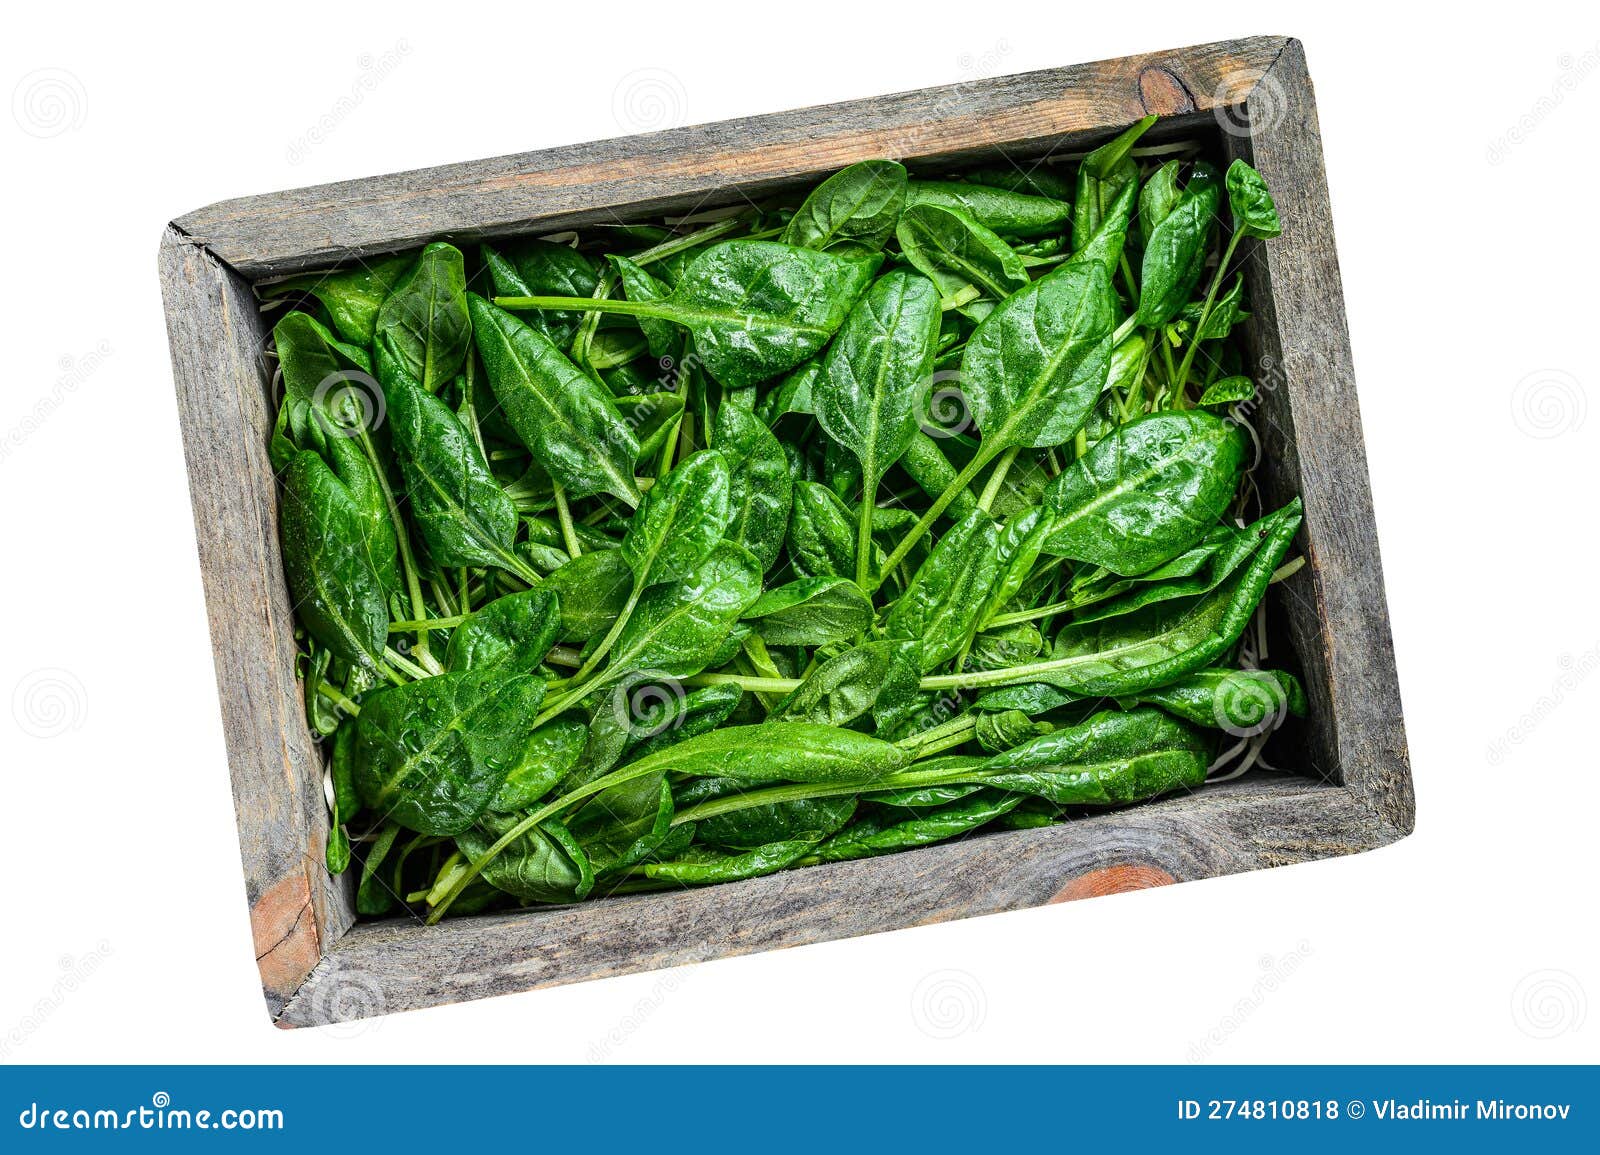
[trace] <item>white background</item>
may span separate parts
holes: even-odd
[[[203,4],[159,14],[145,6],[22,5],[9,12],[0,54],[5,221],[0,442],[0,746],[5,884],[0,899],[0,1053],[6,1061],[1269,1061],[1597,1061],[1600,987],[1594,880],[1600,599],[1595,592],[1600,370],[1594,360],[1600,29],[1571,6],[1524,2],[1495,25],[1378,5],[1005,3],[649,5],[613,3],[521,4],[488,16],[458,4]],[[1397,846],[1356,857],[398,1016],[333,1030],[283,1032],[267,1025],[251,949],[155,262],[160,226],[176,214],[227,197],[1252,34],[1293,33],[1305,41],[1318,96],[1418,798],[1418,832]]]

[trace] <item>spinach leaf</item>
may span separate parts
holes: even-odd
[[[353,778],[364,803],[411,830],[430,835],[458,835],[469,829],[487,807],[512,769],[527,740],[530,718],[536,713],[544,692],[544,681],[533,675],[504,675],[494,670],[448,673],[380,690],[363,703],[358,719],[352,763]]]
[[[437,243],[427,246],[410,272],[396,285],[379,310],[374,324],[374,344],[388,347],[404,371],[428,393],[435,394],[461,372],[472,339],[472,326],[467,314],[464,261],[461,252],[449,244]]]
[[[414,259],[408,255],[393,255],[374,259],[352,268],[330,273],[312,273],[291,277],[262,288],[263,296],[270,298],[302,293],[313,296],[326,308],[336,330],[343,340],[361,346],[369,345],[373,340],[379,310],[386,299],[414,264]]]
[[[793,646],[822,646],[856,637],[871,625],[874,615],[872,603],[853,581],[838,577],[800,578],[767,591],[746,611],[745,620],[753,622],[757,631],[768,645]]]
[[[488,810],[498,814],[516,813],[529,809],[554,788],[576,766],[586,747],[589,730],[581,723],[569,720],[555,719],[538,728],[529,736],[512,768],[492,798]]]
[[[646,591],[618,637],[611,655],[611,670],[646,670],[677,678],[691,676],[710,666],[738,619],[759,597],[761,586],[760,567],[748,551],[731,542],[721,542],[687,574]]]
[[[607,492],[635,506],[641,498],[632,473],[640,445],[605,388],[574,365],[545,335],[473,294],[467,294],[473,329],[493,393],[514,431],[533,456],[573,498]]]
[[[919,647],[914,640],[865,641],[825,661],[802,680],[800,684],[775,710],[775,716],[837,727],[847,726],[870,712],[875,718],[915,697],[920,666]]]
[[[884,628],[890,637],[919,640],[922,670],[933,670],[963,651],[978,627],[987,599],[999,577],[1000,563],[998,552],[999,528],[988,514],[979,509],[939,539],[912,582],[887,615]]]
[[[1032,237],[1058,231],[1070,220],[1072,210],[1070,205],[1060,200],[971,182],[919,181],[910,182],[907,199],[907,212],[920,206],[935,206],[965,212],[986,228],[1001,236]]]
[[[1298,679],[1288,672],[1251,669],[1213,669],[1194,672],[1164,687],[1143,692],[1136,697],[1137,702],[1155,706],[1198,726],[1224,730],[1237,735],[1253,734],[1277,725],[1288,715],[1303,717],[1306,711],[1305,692]]]
[[[522,834],[483,867],[482,876],[493,886],[528,902],[567,903],[584,899],[594,887],[594,870],[582,846],[559,820],[549,819]],[[487,815],[475,829],[459,833],[457,843],[470,861],[485,857],[494,840],[515,826],[516,818],[506,815]]]
[[[633,571],[617,548],[587,552],[548,574],[542,584],[559,598],[561,629],[559,640],[565,642],[579,642],[602,635],[614,624],[626,603],[633,584]]]
[[[1098,565],[1120,575],[1139,574],[1189,549],[1209,531],[1233,497],[1246,450],[1245,438],[1237,427],[1201,411],[1156,413],[1115,429],[1051,483],[1044,497],[1053,522],[1043,549],[1048,553]]]
[[[964,210],[931,202],[908,206],[896,228],[897,241],[905,258],[947,297],[953,297],[969,286],[974,286],[984,295],[997,301],[1028,284],[1029,278],[1023,262],[999,236]]]
[[[502,596],[468,616],[451,634],[445,660],[446,670],[456,671],[497,669],[505,672],[525,673],[534,671],[554,643],[561,623],[558,595],[548,588],[535,588],[524,592]]]
[[[783,549],[793,497],[793,481],[782,445],[757,415],[733,405],[720,406],[715,420],[713,442],[728,463],[730,516],[725,536],[751,551],[763,572],[770,569]]]
[[[1197,172],[1167,214],[1150,232],[1142,260],[1139,303],[1135,318],[1137,325],[1146,328],[1158,328],[1176,315],[1194,289],[1204,268],[1208,244],[1218,206],[1219,190],[1215,176]]]
[[[387,633],[388,616],[383,586],[371,565],[364,544],[361,513],[349,490],[314,452],[304,451],[296,454],[285,473],[280,528],[285,571],[296,611],[310,633],[334,655],[356,666],[375,670],[381,661]]]
[[[818,847],[814,853],[823,863],[863,858],[933,844],[962,836],[1009,812],[1022,802],[1022,795],[1011,796],[987,791],[975,797],[969,797],[909,818],[887,824],[873,821],[859,823],[841,831]]]
[[[846,167],[819,184],[806,198],[787,225],[782,238],[785,244],[816,250],[856,247],[870,251],[880,251],[893,233],[906,201],[907,173],[901,164],[890,160],[868,160]]]

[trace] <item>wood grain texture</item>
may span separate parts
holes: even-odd
[[[761,116],[231,200],[189,213],[175,223],[230,266],[251,278],[304,270],[359,256],[417,246],[434,239],[472,240],[525,230],[536,221],[543,231],[693,207],[760,196],[868,158],[958,159],[999,149],[1031,157],[1100,137],[1146,114],[1204,113],[1234,98],[1273,64],[1285,41],[1280,37],[1254,37]]]
[[[321,1023],[1337,855],[1384,845],[1412,829],[1410,781],[1312,93],[1298,42],[1263,37],[228,202],[185,216],[162,240],[162,276],[252,918],[268,1006],[285,1026]],[[1312,778],[1260,777],[1052,828],[992,835],[874,860],[824,866],[721,887],[615,899],[578,907],[458,919],[430,929],[408,923],[354,924],[348,882],[329,879],[321,862],[327,824],[318,754],[306,728],[294,670],[292,617],[278,552],[275,487],[266,452],[271,419],[263,326],[245,278],[322,267],[447,236],[458,241],[731,201],[802,183],[857,159],[888,154],[931,167],[953,158],[1043,158],[1107,138],[1147,111],[1163,116],[1151,137],[1200,136],[1258,164],[1275,192],[1285,235],[1248,253],[1251,346],[1263,370],[1259,427],[1267,452],[1266,499],[1274,505],[1298,494],[1306,501],[1306,570],[1273,588],[1313,701],[1304,743],[1274,755]]]
[[[279,1010],[329,945],[355,921],[349,897],[322,865],[328,825],[320,759],[310,736],[296,679],[292,616],[279,553],[276,491],[265,445],[272,418],[267,396],[266,331],[250,286],[175,228],[163,235],[159,259],[190,486],[256,954],[269,1009]]]
[[[1037,830],[993,834],[884,857],[785,872],[759,879],[684,891],[607,899],[574,907],[448,921],[432,928],[405,921],[358,925],[333,948],[284,1011],[281,1022],[302,1027],[597,978],[1037,906],[1070,891],[1073,880],[1133,869],[1147,880],[1161,876],[1184,881],[1368,850],[1395,835],[1340,788],[1277,776],[1238,782],[1169,800]]]
[[[1309,565],[1274,590],[1274,602],[1288,621],[1291,640],[1302,660],[1309,697],[1309,771],[1342,784],[1400,833],[1414,826],[1414,803],[1401,704],[1313,90],[1300,43],[1291,40],[1245,97],[1243,113],[1218,115],[1229,151],[1254,163],[1273,192],[1284,228],[1281,237],[1249,246],[1246,281],[1254,313],[1249,328],[1263,399],[1255,424],[1264,442],[1266,495],[1273,506],[1299,494],[1305,503],[1305,523],[1298,542]]]

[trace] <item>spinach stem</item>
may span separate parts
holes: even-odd
[[[1201,343],[1201,338],[1213,310],[1217,293],[1225,277],[1228,266],[1238,245],[1244,236],[1242,230],[1236,228],[1233,233],[1214,274],[1203,304],[1199,320],[1196,325],[1188,347],[1179,367],[1176,387],[1181,398],[1184,393],[1188,373]]]
[[[557,483],[554,487],[554,497],[561,531],[569,556],[574,559],[581,556],[582,551],[573,520],[564,487]]]
[[[378,456],[368,430],[358,427],[358,439],[374,473],[396,536],[402,570],[414,617],[417,621],[426,621],[428,614],[420,583],[416,561],[411,549],[409,533],[383,465]],[[419,654],[428,652],[427,627],[422,625],[416,631],[416,649]]]
[[[873,485],[874,492],[863,492],[858,519],[857,550],[855,579],[858,586],[870,596],[870,589],[876,587],[869,586],[873,548],[872,532],[876,493]]]
[[[570,680],[575,683],[580,683],[589,676],[605,657],[625,627],[643,591],[643,583],[635,579],[628,598],[616,620],[601,642]]]
[[[326,698],[341,710],[353,717],[360,714],[360,706],[341,692],[324,681],[318,680],[318,692],[322,697]]]
[[[391,665],[414,679],[420,679],[432,676],[432,672],[413,662],[391,647],[386,646],[384,650],[384,658]],[[443,672],[441,667],[438,672]]]
[[[977,502],[979,508],[986,512],[990,511],[998,495],[1008,473],[1020,452],[1020,446],[1013,446],[1000,456]]]
[[[466,620],[466,615],[459,616],[434,618],[421,621],[390,621],[388,629],[388,633],[407,633],[414,632],[420,628],[429,628],[442,630],[457,627]]]
[[[999,441],[981,444],[975,456],[957,475],[889,555],[877,579],[862,589],[870,596],[882,583],[886,576],[898,566],[944,511],[994,457],[1003,450]]]

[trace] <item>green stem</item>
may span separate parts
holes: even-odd
[[[416,562],[411,550],[408,528],[403,518],[383,465],[379,458],[368,431],[361,427],[358,439],[376,478],[390,519],[395,531],[403,575],[415,620],[424,621],[428,618],[426,603],[423,596]],[[427,627],[421,625],[416,632],[416,650],[420,655],[428,653]]]
[[[460,625],[467,619],[467,615],[435,618],[418,621],[390,621],[388,628],[388,633],[409,633],[414,632],[420,628],[429,628],[441,630],[453,628]]]
[[[1279,567],[1271,576],[1268,584],[1274,584],[1291,576],[1305,566],[1306,560],[1303,555],[1295,558]]]
[[[1216,296],[1235,251],[1244,234],[1236,229],[1233,233],[1215,272],[1206,296],[1199,320],[1196,325],[1193,336],[1178,371],[1177,388],[1181,397],[1184,392],[1188,373],[1201,343],[1200,336],[1204,331],[1213,309]]]
[[[673,827],[728,813],[784,802],[961,783],[982,779],[981,767],[969,768],[900,771],[867,782],[818,784],[814,783],[796,783],[729,795],[702,803],[679,812],[672,820]]]
[[[387,662],[412,678],[418,680],[432,676],[434,672],[429,670],[410,660],[391,647],[386,646],[384,650],[384,657]]]
[[[360,708],[358,704],[338,690],[324,681],[319,680],[318,687],[319,694],[333,703],[341,710],[353,717],[359,715]]]
[[[790,693],[801,684],[802,679],[794,678],[778,678],[716,673],[704,673],[683,679],[683,684],[691,688],[698,688],[719,685],[737,685],[746,690],[761,693]]]
[[[1014,446],[1003,453],[998,459],[986,485],[978,500],[978,507],[985,512],[990,511],[1008,473],[1020,451],[1020,446]]]
[[[577,683],[588,677],[604,658],[614,644],[626,625],[643,591],[644,582],[636,580],[633,584],[630,594],[619,615],[607,634],[574,675],[572,681]]]
[[[554,487],[554,496],[560,527],[569,556],[574,559],[580,556],[582,552],[569,506],[564,487],[558,483]]]
[[[862,589],[870,595],[881,585],[885,577],[899,565],[944,511],[981,471],[1003,448],[998,442],[981,444],[973,459],[964,467],[889,555],[876,581]]]
[[[873,548],[872,530],[875,507],[876,485],[872,485],[863,491],[858,521],[856,572],[855,576],[857,585],[870,596],[870,592],[876,586],[869,586]]]
[[[930,746],[953,735],[966,734],[974,729],[978,716],[971,713],[963,713],[955,718],[897,742],[896,745],[911,751],[919,758],[923,756],[920,752],[924,746]]]

